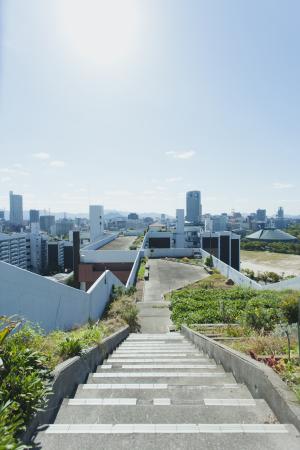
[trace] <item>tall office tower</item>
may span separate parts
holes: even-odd
[[[282,206],[281,205],[278,209],[277,214],[277,218],[282,219],[284,218],[284,210]]]
[[[5,220],[5,211],[4,210],[0,210],[0,221],[3,220]]]
[[[51,215],[42,215],[44,216],[40,216],[40,228],[41,230],[46,232],[49,234],[51,234],[55,227],[55,216]]]
[[[9,192],[10,204],[10,222],[12,225],[16,225],[18,226],[23,225],[23,199],[21,195],[19,195],[13,194],[13,190]]]
[[[266,209],[258,209],[256,212],[256,220],[260,222],[266,222]]]
[[[90,231],[90,242],[93,242],[97,240],[104,232],[104,207],[101,205],[90,205],[89,208]]]
[[[39,223],[39,210],[37,210],[31,209],[29,212],[30,223],[32,224],[33,223]]]
[[[201,193],[200,191],[190,191],[186,193],[186,220],[195,224],[197,224],[201,221],[202,215]]]

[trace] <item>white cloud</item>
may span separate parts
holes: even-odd
[[[289,189],[293,187],[293,184],[289,183],[275,182],[273,184],[273,188],[276,189]]]
[[[45,152],[40,152],[32,154],[33,157],[40,160],[46,160],[50,159],[50,154]]]
[[[60,160],[54,160],[50,162],[50,166],[52,167],[61,168],[65,167],[65,165],[66,165],[64,161]]]
[[[121,197],[129,197],[135,195],[132,192],[124,190],[110,190],[105,192],[105,195],[109,197],[116,197],[114,196]]]
[[[7,176],[5,176],[1,178],[1,182],[3,183],[11,181],[11,177]]]
[[[165,181],[168,183],[173,183],[178,182],[183,180],[184,179],[180,176],[176,176],[178,177],[171,177],[166,179]]]
[[[165,154],[168,156],[170,156],[176,159],[189,159],[193,157],[196,153],[194,150],[191,150],[182,152],[171,151],[167,151]]]
[[[0,168],[0,173],[6,174],[9,175],[29,176],[29,172],[15,168],[9,168],[5,167],[7,168]]]

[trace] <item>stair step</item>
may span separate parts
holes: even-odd
[[[247,406],[207,406],[203,404],[195,405],[176,405],[172,404],[167,406],[150,404],[144,405],[129,405],[101,406],[85,405],[77,406],[69,405],[69,400],[65,399],[62,404],[55,421],[56,424],[71,423],[76,423],[80,424],[89,423],[109,424],[128,423],[148,423],[152,424],[163,423],[202,423],[212,424],[217,423],[276,423],[277,421],[273,413],[264,400],[255,400],[255,405]]]
[[[201,363],[214,363],[214,361],[210,359],[202,358],[195,358],[197,357],[191,358],[175,358],[171,357],[167,358],[147,358],[143,357],[137,358],[129,358],[117,357],[119,358],[114,357],[110,357],[104,361],[104,364],[117,364],[125,363],[138,364],[145,363],[150,364],[175,363],[181,364],[185,363],[189,364],[196,363],[200,364]]]
[[[209,372],[211,373],[204,372],[201,374],[193,372],[191,373],[170,371],[172,372],[160,372],[156,371],[142,372],[111,372],[103,371],[103,373],[90,374],[87,381],[89,383],[144,383],[164,383],[176,385],[195,385],[202,384],[206,385],[211,384],[235,383],[235,379],[231,373],[219,372]]]
[[[251,394],[246,386],[238,384],[218,385],[204,386],[206,385],[192,386],[180,386],[164,384],[130,384],[89,384],[79,385],[74,398],[117,398],[121,397],[134,398],[141,400],[150,400],[156,397],[169,397],[172,403],[185,404],[191,404],[196,403],[204,399],[211,398],[217,399],[227,398],[252,399]]]
[[[251,424],[251,428],[245,424],[236,426],[223,424],[212,426],[193,424],[189,426],[176,424],[172,427],[163,425],[154,427],[141,424],[128,428],[128,426],[110,427],[103,428],[93,425],[81,427],[77,425],[73,428],[67,425],[60,429],[53,426],[45,432],[39,434],[35,442],[44,450],[88,450],[102,448],[109,450],[118,450],[122,449],[139,450],[177,449],[182,450],[216,449],[229,450],[237,449],[242,450],[282,450],[286,448],[290,450],[299,450],[299,442],[296,429],[290,425],[257,425]],[[103,434],[103,440],[99,440]]]
[[[158,396],[159,394],[152,391],[152,395],[148,399],[142,398],[140,396],[132,397],[110,397],[102,396],[76,397],[68,400],[68,406],[113,406],[120,405],[124,406],[141,405],[194,405],[217,406],[256,406],[256,400],[249,398],[244,399],[238,398],[205,398],[196,400],[194,397],[191,402],[186,402],[186,398],[179,401],[174,401],[169,395],[168,391]],[[164,397],[160,396],[164,394]]]
[[[117,371],[124,370],[137,370],[135,371],[144,370],[169,370],[173,369],[180,370],[184,370],[187,372],[194,370],[200,371],[205,370],[213,370],[218,369],[219,371],[223,371],[223,367],[215,364],[209,363],[194,364],[172,363],[141,363],[131,363],[133,364],[125,363],[111,363],[102,365],[97,368],[97,372],[108,371],[108,370],[112,372],[115,370]]]

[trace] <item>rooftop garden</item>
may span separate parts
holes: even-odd
[[[300,371],[298,338],[300,334],[297,324],[300,293],[290,290],[279,292],[247,289],[226,284],[226,279],[218,273],[213,273],[210,277],[179,290],[174,291],[166,297],[170,301],[171,317],[177,329],[184,324],[197,331],[207,335],[228,345],[237,350],[245,353],[257,360],[266,363],[276,371],[292,388],[300,399]]]

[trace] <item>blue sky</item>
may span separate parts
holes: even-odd
[[[280,204],[290,214],[300,214],[299,177],[300,155],[300,50],[300,1],[238,0],[71,0],[1,0],[0,93],[0,207],[8,207],[8,189],[24,194],[24,207],[74,212],[87,212],[89,203],[99,203],[110,209],[174,213],[175,208],[184,207],[186,190],[201,189],[204,212],[242,211],[247,213],[263,207],[272,215]]]

